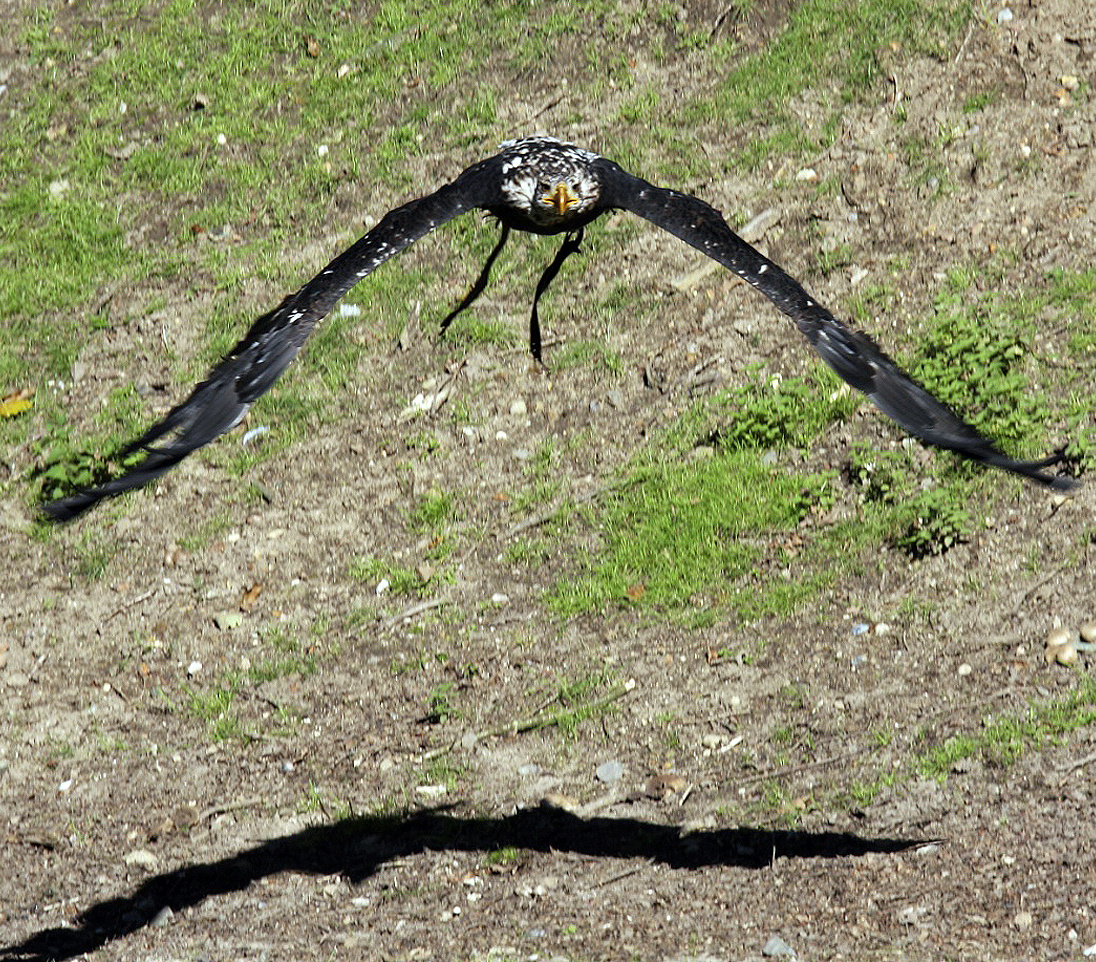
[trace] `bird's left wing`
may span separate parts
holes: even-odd
[[[1072,479],[1045,473],[1042,469],[1056,462],[1056,457],[1037,462],[1017,461],[1002,452],[899,368],[866,334],[850,329],[815,301],[793,277],[734,233],[718,211],[698,199],[651,184],[627,172],[611,161],[599,159],[596,166],[601,180],[601,205],[630,211],[652,222],[728,268],[762,293],[791,318],[828,365],[850,385],[866,394],[879,408],[910,433],[931,444],[954,450],[972,459],[1034,479],[1055,489],[1068,490],[1076,485]]]
[[[478,163],[435,192],[391,211],[373,228],[302,287],[256,321],[236,346],[215,366],[208,378],[197,386],[190,396],[129,446],[124,453],[144,450],[145,458],[117,480],[43,505],[43,514],[56,521],[69,520],[104,499],[144,485],[167,472],[191,453],[239,424],[253,402],[273,385],[319,322],[348,291],[388,259],[448,220],[475,208],[491,206],[499,202],[500,165],[497,156]],[[168,434],[174,437],[158,447],[152,444]]]

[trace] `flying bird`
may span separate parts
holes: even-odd
[[[143,452],[144,459],[116,480],[43,505],[43,514],[56,521],[69,520],[104,499],[144,485],[167,472],[190,454],[239,424],[254,401],[271,388],[320,321],[348,291],[394,255],[447,221],[478,208],[501,222],[501,236],[468,295],[442,322],[443,329],[483,291],[492,265],[513,229],[543,235],[565,234],[564,243],[536,286],[530,321],[530,351],[540,361],[541,343],[537,303],[568,256],[579,249],[585,226],[610,210],[631,211],[709,256],[757,289],[788,315],[826,363],[908,432],[931,444],[1064,491],[1074,486],[1073,479],[1044,472],[1059,456],[1031,463],[1012,459],[902,371],[866,334],[850,329],[811,297],[796,280],[734,233],[717,210],[697,198],[649,183],[602,156],[551,137],[541,136],[505,141],[496,155],[470,166],[451,183],[393,210],[306,284],[256,321],[239,342],[186,399],[126,448],[123,454]]]

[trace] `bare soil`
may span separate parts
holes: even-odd
[[[1004,478],[996,522],[946,554],[916,562],[881,544],[877,565],[792,617],[693,629],[623,609],[561,623],[544,614],[543,587],[569,559],[552,557],[541,569],[508,565],[504,553],[543,506],[515,515],[504,498],[527,483],[527,457],[545,438],[597,440],[559,447],[561,492],[578,499],[598,489],[649,434],[687,404],[689,372],[711,360],[722,384],[736,384],[752,361],[791,375],[809,363],[808,349],[771,305],[716,273],[682,293],[667,282],[701,265],[700,255],[646,227],[550,294],[552,338],[601,337],[628,362],[621,373],[589,365],[545,374],[521,351],[481,347],[460,359],[423,332],[401,350],[368,328],[358,387],[338,402],[354,416],[260,463],[253,477],[270,499],[247,507],[223,497],[240,483],[205,456],[195,457],[116,517],[99,511],[45,540],[33,536],[17,489],[0,504],[0,533],[9,576],[0,592],[2,639],[0,951],[6,958],[199,959],[751,959],[776,935],[802,959],[1077,959],[1096,942],[1096,730],[1030,744],[1018,761],[968,760],[941,781],[905,777],[858,803],[848,789],[900,766],[926,730],[939,740],[1079,688],[1085,672],[1044,663],[1042,641],[1057,623],[1071,628],[1096,618],[1091,483],[1065,503]],[[869,273],[900,253],[908,262],[897,309],[871,327],[888,349],[917,351],[910,319],[924,315],[949,266],[987,260],[996,244],[1023,250],[1000,283],[1006,288],[1038,285],[1048,269],[1091,267],[1096,171],[1091,155],[1094,107],[1060,78],[1091,84],[1096,24],[1087,0],[1013,2],[1008,23],[989,7],[944,60],[895,58],[877,102],[848,107],[836,146],[808,162],[824,177],[840,176],[842,192],[817,193],[801,183],[779,196],[781,219],[760,244],[828,304],[850,292],[851,270],[811,275],[804,245],[852,243]],[[467,532],[454,578],[427,593],[436,606],[400,617],[417,599],[379,595],[349,569],[367,554],[421,566],[431,546],[406,525],[407,510],[430,489],[458,490]],[[500,110],[518,134],[542,128],[613,156],[612,102],[580,111],[540,73],[511,79]],[[75,430],[119,378],[156,382],[168,363],[134,326],[90,339],[70,395]],[[272,636],[294,638],[316,669],[241,687],[229,710],[252,739],[215,738],[190,701],[269,655]],[[551,705],[560,683],[606,673],[635,687],[575,728],[484,734]],[[651,321],[592,333],[583,300],[624,278],[658,300]],[[728,212],[755,213],[773,204],[774,170],[681,186]],[[899,137],[921,132],[931,141],[945,120],[966,131],[938,148],[951,185],[944,200],[910,176]],[[446,418],[400,421],[412,397],[448,381],[473,412],[474,438]],[[833,468],[856,440],[897,445],[899,432],[866,406],[815,455]],[[667,107],[711,80],[685,52],[642,69],[663,73]],[[172,332],[216,310],[215,291],[164,290]],[[432,186],[495,149],[480,148],[417,160],[416,182]],[[379,215],[398,200],[364,185],[347,189],[345,219]],[[757,3],[754,20],[725,26],[759,42],[781,26],[786,4]],[[501,289],[488,302],[523,331],[530,292]],[[88,544],[121,544],[98,578],[76,571]],[[452,300],[470,267],[444,273],[424,299]],[[449,255],[428,238],[408,257],[440,269]],[[441,442],[429,458],[407,453],[424,424]],[[321,236],[294,254],[322,262],[333,252]],[[996,97],[982,112],[963,114],[962,103],[989,88]],[[619,782],[600,782],[595,770],[609,760],[624,766]],[[651,390],[643,373],[657,368],[678,391]],[[717,5],[688,5],[685,15],[713,24]],[[256,284],[256,315],[283,294]],[[187,548],[179,540],[208,522],[212,535]],[[859,622],[889,624],[888,634],[853,635]],[[2,38],[3,58],[21,56],[12,37]],[[452,708],[436,712],[440,685]]]

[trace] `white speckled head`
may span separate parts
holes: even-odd
[[[508,205],[540,227],[566,229],[568,224],[582,218],[596,205],[600,192],[600,182],[590,167],[599,155],[551,137],[539,136],[508,141],[502,144],[502,192]]]

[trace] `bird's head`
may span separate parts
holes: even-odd
[[[591,165],[597,158],[596,154],[552,138],[536,137],[509,142],[502,147],[502,192],[511,211],[526,218],[539,228],[550,230],[566,230],[596,207],[600,192],[600,183]]]

